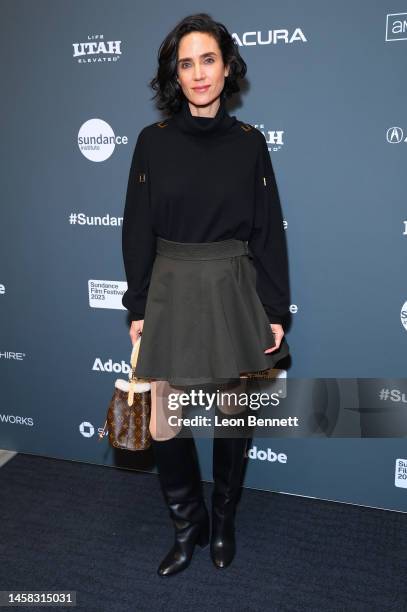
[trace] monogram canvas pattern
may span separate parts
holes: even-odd
[[[131,406],[127,405],[128,393],[116,388],[115,389],[108,408],[107,417],[107,425],[110,443],[113,447],[132,451],[145,450],[149,448],[151,444],[151,436],[149,428],[151,409],[151,391],[139,393],[135,392],[133,402]]]

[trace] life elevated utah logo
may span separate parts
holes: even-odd
[[[282,130],[265,130],[264,124],[254,124],[256,128],[260,130],[263,134],[266,140],[268,146],[269,152],[271,148],[274,153],[279,150],[283,147],[284,143],[283,137],[284,131]]]
[[[105,40],[104,35],[98,34],[96,35],[89,35],[87,41],[78,43],[73,43],[73,57],[77,62],[82,64],[110,62],[117,62],[122,54],[121,49],[121,41]]]
[[[115,149],[116,145],[127,144],[128,140],[127,136],[120,136],[115,134],[111,126],[103,120],[98,118],[93,118],[82,124],[79,130],[78,137],[78,145],[81,152],[85,157],[91,161],[98,162],[104,161],[112,155]]]

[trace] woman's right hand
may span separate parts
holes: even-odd
[[[142,320],[136,320],[132,321],[130,328],[129,333],[131,340],[133,346],[139,338],[142,333],[144,323],[144,319]]]

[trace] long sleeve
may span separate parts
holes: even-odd
[[[140,320],[144,318],[147,296],[156,249],[156,237],[153,231],[149,180],[150,182],[146,137],[145,128],[143,128],[138,136],[133,155],[130,169],[123,217],[122,232],[122,252],[128,288],[122,298],[122,305],[129,310],[131,320]]]
[[[280,201],[272,164],[264,135],[260,131],[261,143],[256,167],[255,202],[255,209],[253,226],[248,244],[257,274],[256,289],[268,317],[270,323],[281,323],[288,313],[290,302],[287,248]]]

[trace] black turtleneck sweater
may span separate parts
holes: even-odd
[[[289,293],[287,252],[281,207],[272,165],[265,137],[260,130],[229,115],[222,96],[220,106],[214,118],[195,117],[191,114],[188,102],[184,98],[181,110],[164,121],[145,126],[139,133],[132,158],[127,189],[122,228],[122,249],[128,288],[121,301],[130,312],[132,320],[144,319],[145,308],[152,268],[156,253],[156,236],[179,242],[210,242],[233,238],[246,241],[257,272],[256,290],[271,323],[280,323],[287,314],[290,302]]]

